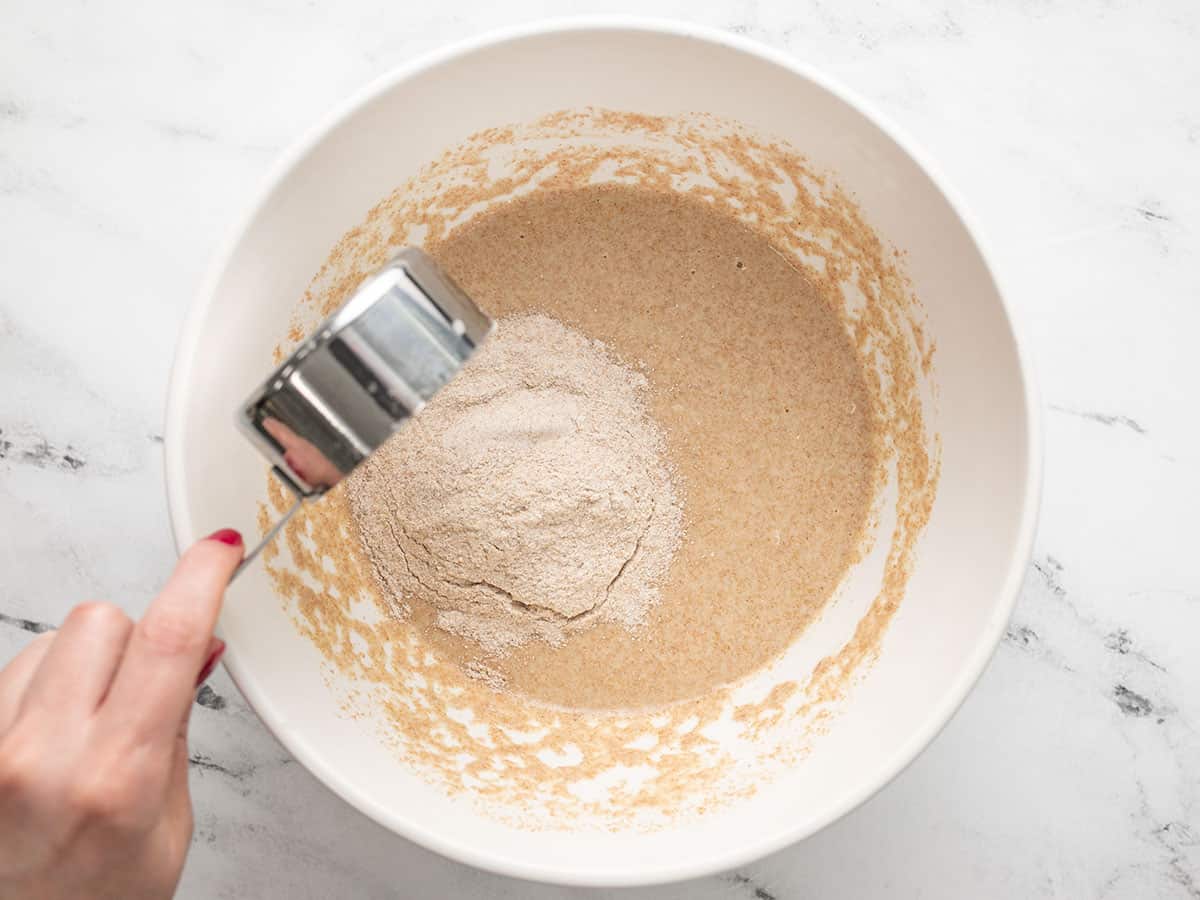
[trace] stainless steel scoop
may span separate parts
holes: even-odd
[[[296,502],[245,558],[237,573],[250,563],[306,500],[317,498],[337,484],[425,405],[459,370],[493,329],[493,323],[424,251],[407,247],[360,286],[348,302],[328,319],[248,398],[237,413],[237,425],[271,464],[274,473],[295,496]]]

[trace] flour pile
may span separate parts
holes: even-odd
[[[680,542],[683,511],[666,464],[664,441],[645,404],[646,379],[597,342],[544,315],[507,318],[459,375],[408,425],[357,469],[349,484],[351,506],[377,578],[400,614],[415,600],[435,606],[438,626],[473,640],[490,653],[500,654],[533,638],[559,645],[571,630],[605,620],[634,628],[645,620]]]

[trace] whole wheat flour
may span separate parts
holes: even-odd
[[[358,469],[348,485],[351,505],[377,578],[402,615],[414,601],[433,604],[437,626],[478,642],[487,653],[500,654],[535,637],[557,647],[570,631],[604,620],[631,627],[643,624],[680,541],[682,511],[664,457],[664,441],[645,404],[646,378],[621,362],[603,345],[542,314],[502,319],[496,332],[458,376],[412,421]]]

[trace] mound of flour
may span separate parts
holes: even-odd
[[[682,513],[666,462],[663,437],[645,405],[646,379],[617,359],[605,346],[544,315],[507,318],[459,375],[414,419],[355,472],[349,483],[351,507],[378,580],[399,612],[416,600],[434,605],[439,626],[478,642],[487,651],[499,654],[534,637],[559,645],[571,629],[603,620],[637,627],[653,604],[680,540]]]

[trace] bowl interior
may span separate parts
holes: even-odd
[[[834,89],[775,56],[733,39],[676,27],[596,25],[525,30],[440,54],[375,86],[290,155],[214,270],[181,341],[171,389],[167,433],[168,490],[175,536],[181,546],[221,525],[255,534],[263,464],[232,426],[233,411],[263,374],[297,300],[334,243],[378,201],[440,152],[483,128],[530,120],[557,110],[593,106],[658,115],[704,112],[739,121],[758,133],[783,138],[847,186],[880,236],[907,252],[906,267],[928,317],[927,330],[936,345],[937,429],[942,441],[942,482],[904,602],[888,633],[881,656],[808,758],[771,789],[691,824],[651,833],[524,832],[484,817],[411,776],[362,723],[344,718],[322,679],[318,652],[295,632],[260,567],[253,567],[230,589],[220,627],[228,646],[227,665],[250,702],[289,750],[342,797],[384,824],[433,849],[486,868],[529,878],[589,884],[642,883],[691,876],[726,868],[810,834],[863,800],[910,761],[948,719],[981,670],[1004,628],[1031,540],[1037,463],[1027,377],[1003,302],[980,250],[955,207],[910,152]]]

